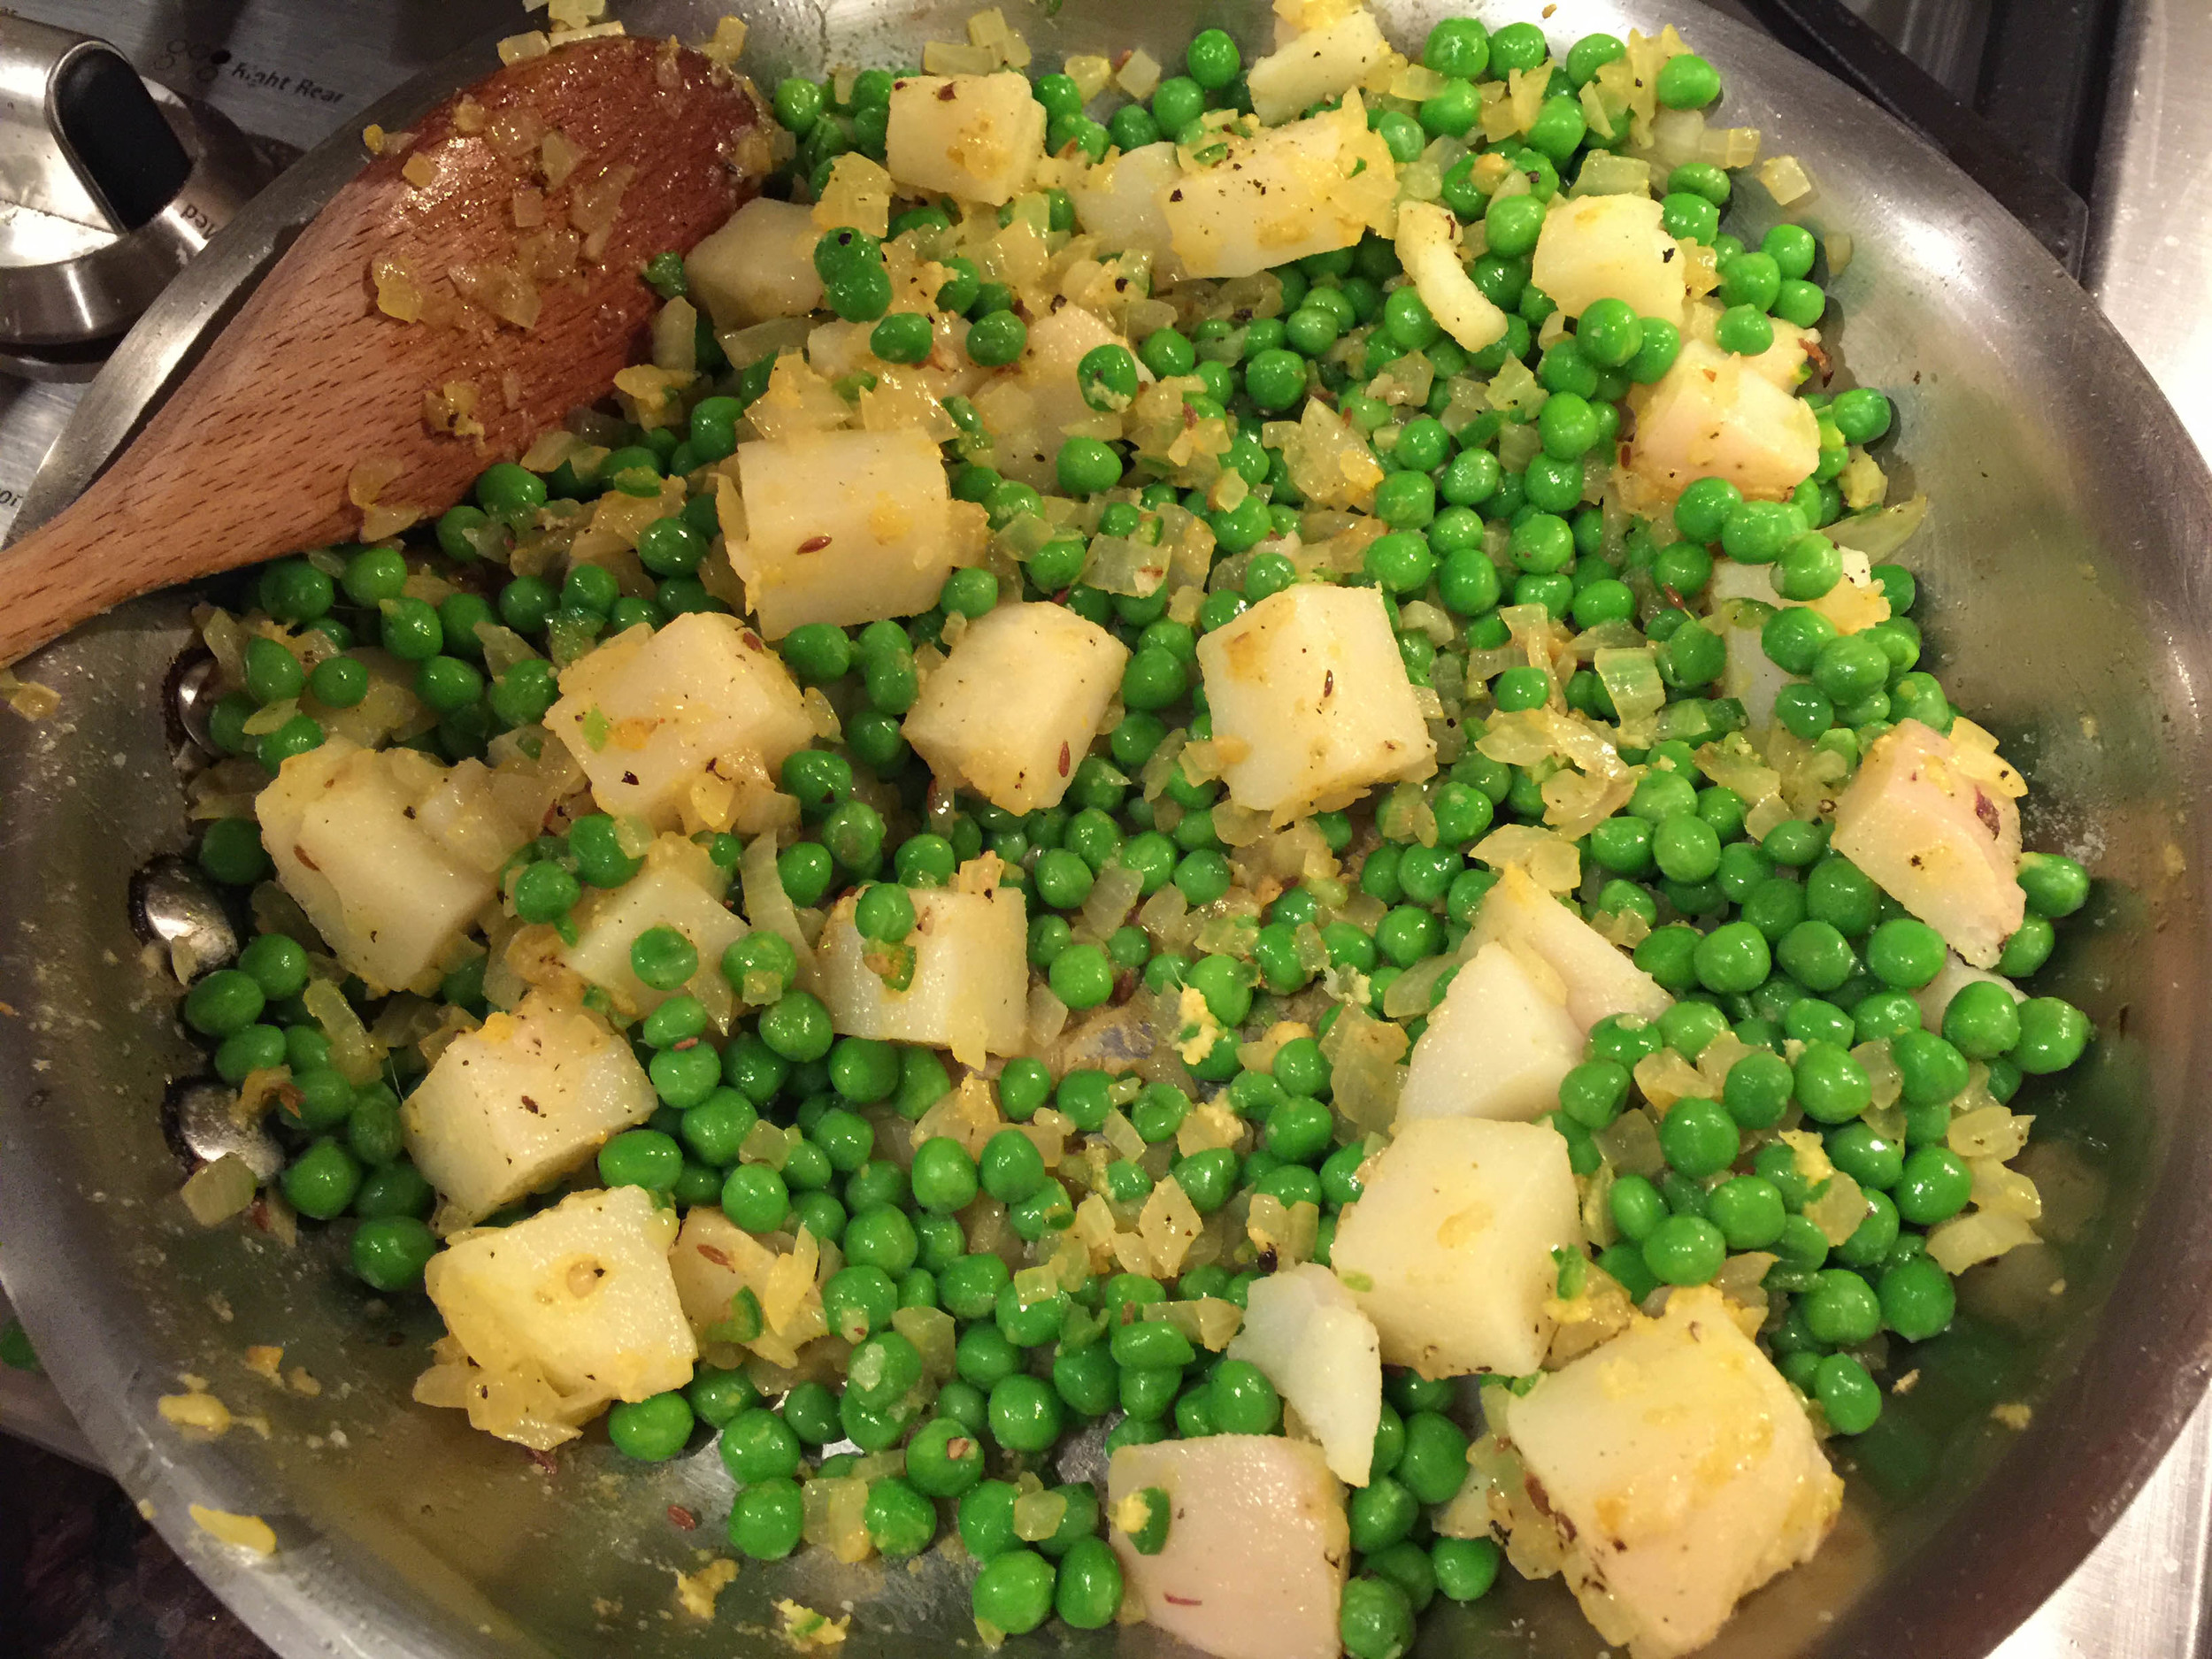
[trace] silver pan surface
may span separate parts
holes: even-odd
[[[1486,20],[1541,19],[1555,40],[1674,21],[1724,70],[1726,115],[1802,161],[1818,189],[1793,216],[1855,242],[1824,331],[1854,380],[1890,390],[1899,405],[1897,489],[1927,491],[1935,509],[1907,555],[1922,582],[1930,661],[2032,779],[2029,842],[2083,856],[2101,879],[2046,979],[2097,1019],[2093,1063],[2033,1104],[2077,1220],[2037,1272],[1985,1272],[1958,1329],[1920,1353],[1921,1383],[1844,1455],[1854,1465],[1847,1516],[1818,1560],[1753,1599],[1711,1651],[1717,1655],[1984,1654],[2055,1588],[2120,1514],[2203,1389],[2212,1259],[2212,1041],[2199,1013],[2212,964],[2203,872],[2212,867],[2212,758],[2202,699],[2212,682],[2212,480],[2152,381],[2091,302],[1986,195],[1909,132],[1767,40],[1689,0],[1483,5]],[[183,1556],[287,1655],[699,1655],[772,1651],[776,1599],[854,1611],[851,1659],[949,1652],[974,1642],[961,1569],[936,1555],[912,1571],[803,1560],[742,1570],[710,1625],[677,1613],[672,1579],[718,1540],[728,1488],[712,1448],[645,1470],[587,1441],[544,1473],[515,1449],[407,1402],[435,1319],[365,1295],[321,1239],[288,1251],[257,1233],[196,1229],[173,1197],[183,1170],[162,1133],[164,1087],[201,1067],[126,916],[132,872],[189,844],[162,686],[188,635],[185,599],[167,594],[124,608],[42,652],[25,672],[63,693],[53,718],[0,723],[0,1265],[49,1369],[95,1446]],[[289,238],[357,165],[348,135],[315,152],[235,219],[150,312],[85,401],[20,523],[50,513],[101,467]],[[917,60],[926,40],[960,38],[970,0],[769,0],[749,7],[753,73]],[[1039,59],[1142,45],[1166,61],[1199,26],[1266,39],[1264,4],[1069,0],[1054,19],[1018,12]],[[1424,1653],[1583,1656],[1601,1647],[1555,1584],[1510,1590],[1426,1621]],[[190,1372],[271,1429],[187,1445],[155,1413]],[[266,1562],[224,1548],[193,1525],[190,1504],[265,1517],[280,1545]],[[389,128],[493,65],[488,45],[410,86],[374,114]],[[705,35],[723,5],[656,0],[626,8],[632,31]],[[248,1344],[280,1344],[321,1392],[272,1388],[242,1366]],[[1444,4],[1377,0],[1394,42],[1415,48]],[[1037,1638],[1090,1655],[1170,1647],[1141,1625],[1118,1634]],[[1754,234],[1778,215],[1749,183],[1734,211]],[[2032,1404],[2024,1432],[1993,1421],[1993,1405]]]

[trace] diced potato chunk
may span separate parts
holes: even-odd
[[[698,1352],[675,1290],[667,1255],[678,1230],[674,1211],[659,1210],[645,1188],[628,1186],[572,1194],[559,1204],[509,1227],[475,1231],[457,1237],[428,1263],[425,1281],[427,1293],[471,1360],[495,1376],[533,1370],[565,1398],[566,1415],[578,1421],[615,1399],[635,1402],[687,1383]]]
[[[1140,1555],[1118,1523],[1109,1533],[1125,1573],[1128,1594],[1148,1623],[1217,1659],[1335,1659],[1340,1651],[1338,1616],[1350,1547],[1341,1492],[1317,1447],[1277,1436],[1225,1435],[1123,1447],[1109,1466],[1107,1510],[1111,1523],[1133,1495],[1155,1488],[1167,1495],[1171,1515],[1165,1543],[1156,1555]]]
[[[716,328],[727,331],[774,318],[803,316],[822,303],[823,288],[811,257],[818,234],[808,206],[757,196],[741,206],[725,225],[701,241],[684,259],[689,296],[704,308]]]
[[[1086,171],[1069,188],[1080,229],[1099,238],[1103,252],[1143,251],[1152,255],[1155,281],[1164,284],[1186,274],[1175,253],[1164,205],[1167,194],[1183,177],[1173,142],[1164,140],[1123,153]]]
[[[1557,1109],[1559,1080],[1581,1060],[1586,1031],[1567,1013],[1559,977],[1541,958],[1524,958],[1502,943],[1489,942],[1460,969],[1412,1050],[1399,1106],[1399,1122],[1425,1118],[1471,1117],[1527,1121]]]
[[[912,891],[918,925],[906,942],[916,951],[911,982],[905,991],[893,991],[866,959],[867,951],[852,920],[856,900],[848,897],[833,910],[818,943],[822,996],[839,1033],[948,1048],[964,1064],[981,1064],[985,1056],[1018,1053],[1025,1033],[1028,978],[1025,906],[1019,890],[1000,887],[986,894],[945,888]]]
[[[1379,1339],[1372,1325],[1327,1267],[1306,1262],[1263,1277],[1251,1285],[1245,1317],[1226,1355],[1258,1366],[1319,1441],[1332,1472],[1350,1486],[1367,1485],[1381,1406],[1381,1366]]]
[[[797,687],[780,660],[736,618],[696,611],[678,617],[657,631],[634,627],[574,662],[561,675],[562,695],[544,720],[585,770],[600,810],[618,816],[636,816],[661,829],[681,827],[695,785],[772,780],[787,756],[809,743],[815,733]]]
[[[1025,75],[1010,69],[988,75],[909,76],[893,84],[886,138],[886,168],[907,193],[943,193],[1001,206],[1026,188],[1043,153],[1046,117]]]
[[[1969,774],[1953,742],[1916,720],[1906,719],[1876,741],[1839,801],[1832,844],[1911,913],[1935,928],[1966,963],[1983,969],[1994,966],[2005,941],[2024,918],[2024,895],[2016,877],[2021,846],[2017,806],[2012,797]]]
[[[1740,1596],[1814,1555],[1837,1516],[1842,1492],[1790,1386],[1732,1318],[1718,1291],[1700,1287],[1673,1292],[1660,1320],[1634,1316],[1630,1330],[1505,1402],[1504,1429],[1569,1540],[1566,1576],[1605,1640],[1627,1644],[1637,1659],[1666,1659],[1701,1647],[1716,1634]]]
[[[1505,314],[1477,288],[1460,257],[1456,220],[1448,211],[1432,204],[1409,201],[1400,205],[1394,249],[1419,297],[1455,343],[1471,351],[1482,351],[1502,337],[1509,326]]]
[[[1532,258],[1531,280],[1571,319],[1598,298],[1621,298],[1640,314],[1681,326],[1686,292],[1685,262],[1674,240],[1663,228],[1662,204],[1647,197],[1624,194],[1556,199],[1546,215]]]
[[[1057,806],[1117,691],[1129,652],[1110,634],[1064,607],[1047,602],[1003,605],[972,622],[926,685],[903,725],[904,734],[945,787],[969,788],[1003,810],[1017,814]]]
[[[1584,1035],[1600,1020],[1612,1015],[1632,1014],[1650,1021],[1665,1012],[1673,999],[1624,953],[1538,886],[1521,866],[1509,866],[1485,898],[1471,932],[1476,950],[1491,942],[1506,943],[1549,964],[1563,986],[1566,1010]]]
[[[1396,167],[1381,136],[1369,130],[1357,93],[1351,93],[1340,109],[1227,142],[1227,157],[1202,171],[1186,174],[1170,186],[1163,208],[1175,251],[1189,273],[1202,277],[1240,277],[1304,257],[1355,245],[1366,230],[1384,224],[1395,198]]]
[[[1664,495],[1672,496],[1700,476],[1722,476],[1751,498],[1785,499],[1818,465],[1817,418],[1804,402],[1746,369],[1743,360],[1694,339],[1685,342],[1674,365],[1634,403],[1637,416],[1630,467]]]
[[[1360,84],[1369,70],[1390,50],[1372,14],[1363,6],[1317,28],[1304,30],[1250,66],[1248,75],[1254,112],[1263,124],[1275,125]]]
[[[1030,324],[1026,346],[1019,363],[986,396],[994,413],[1008,404],[1023,408],[1027,419],[1013,426],[993,421],[994,449],[988,462],[996,471],[1050,494],[1058,492],[1056,462],[1061,446],[1069,435],[1119,436],[1113,418],[1091,410],[1084,401],[1075,376],[1082,357],[1098,346],[1129,343],[1088,310],[1071,303]],[[1010,385],[1026,394],[1026,403],[1002,397]],[[1141,380],[1153,378],[1141,368]]]
[[[917,613],[932,606],[954,565],[948,480],[938,449],[921,431],[903,428],[881,432],[841,430],[741,444],[736,454],[747,528],[742,541],[730,543],[729,554],[764,635],[778,640],[803,624],[819,622],[845,626]]]
[[[1379,1332],[1386,1363],[1408,1365],[1431,1378],[1480,1371],[1527,1375],[1540,1365],[1555,1325],[1545,1305],[1557,1288],[1554,1249],[1577,1250],[1582,1240],[1577,1196],[1564,1140],[1550,1126],[1468,1118],[1426,1118],[1402,1125],[1394,1141],[1367,1166],[1363,1196],[1341,1213],[1331,1261]]]
[[[453,1039],[402,1108],[407,1151],[442,1199],[436,1220],[441,1232],[470,1226],[500,1208],[540,1189],[587,1163],[611,1135],[647,1120],[658,1105],[656,1093],[628,1043],[588,1011],[561,1006],[534,992],[511,1013],[494,1011],[480,1028]]]
[[[1315,811],[1344,807],[1376,784],[1428,776],[1434,769],[1435,751],[1377,590],[1314,583],[1296,585],[1262,601],[1228,625],[1202,636],[1197,653],[1231,796],[1236,805],[1272,814],[1278,825]]]
[[[312,751],[289,758],[255,801],[263,838],[280,886],[301,905],[342,964],[374,987],[426,990],[437,977],[440,963],[496,892],[495,877],[472,844],[457,852],[436,839],[418,815],[449,781],[449,771],[413,749],[369,750],[334,735]],[[479,816],[473,825],[504,844],[500,859],[526,841],[536,826],[503,826],[495,818]]]
[[[564,952],[567,965],[588,980],[608,990],[624,1013],[647,1014],[672,995],[646,986],[631,969],[631,948],[638,935],[656,926],[671,926],[691,941],[698,952],[701,975],[718,974],[723,952],[746,932],[746,925],[722,902],[729,875],[713,863],[706,849],[680,835],[664,833],[648,849],[641,872],[619,887],[594,894],[580,910],[578,940]]]

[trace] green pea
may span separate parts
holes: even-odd
[[[1084,1630],[1103,1629],[1115,1621],[1124,1597],[1124,1578],[1118,1558],[1105,1540],[1087,1537],[1071,1543],[1059,1563],[1054,1595],[1054,1611],[1068,1626]]]
[[[1056,1573],[1051,1563],[1037,1552],[1025,1548],[1010,1548],[987,1561],[972,1587],[972,1611],[978,1624],[1007,1635],[1024,1634],[1040,1626],[1054,1609]]]

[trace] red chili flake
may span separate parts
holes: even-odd
[[[1071,756],[1070,743],[1064,741],[1060,748],[1058,760],[1058,775],[1064,778],[1070,774]]]
[[[549,1453],[534,1448],[525,1448],[526,1456],[543,1472],[549,1475],[557,1472],[558,1464]]]
[[[764,643],[756,632],[747,629],[741,635],[743,642],[750,649],[756,650],[765,650]]]
[[[728,1255],[717,1246],[703,1243],[694,1246],[697,1253],[704,1259],[716,1265],[726,1268],[731,1267],[733,1263]]]
[[[523,1107],[533,1115],[542,1115],[541,1108],[533,1098],[526,1094],[523,1094],[518,1097]]]
[[[1201,1599],[1186,1597],[1169,1593],[1164,1593],[1164,1599],[1171,1604],[1187,1607],[1194,1607],[1202,1605]]]
[[[680,1529],[688,1531],[695,1529],[698,1524],[696,1516],[687,1509],[680,1505],[672,1504],[667,1508],[667,1515],[670,1521]]]
[[[956,83],[949,81],[939,91],[936,96],[939,101],[949,102],[955,100],[957,95]]]
[[[1133,49],[1124,49],[1110,60],[1112,69],[1118,73],[1124,68],[1133,55]]]
[[[817,534],[807,539],[798,545],[796,552],[802,554],[808,554],[820,551],[828,547],[831,541],[831,537],[826,534]]]
[[[1334,678],[1333,669],[1325,672],[1325,682],[1323,695],[1325,699],[1333,695],[1334,687]]]
[[[699,1039],[693,1037],[684,1039],[671,1046],[675,1051],[684,1051],[695,1048],[698,1044]]]

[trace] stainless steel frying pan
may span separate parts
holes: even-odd
[[[1802,159],[1818,190],[1794,215],[1855,240],[1825,331],[1852,375],[1898,399],[1898,488],[1925,489],[1935,509],[1910,549],[1933,662],[2034,780],[2029,841],[2083,855],[2101,879],[2048,979],[2098,1020],[2093,1062],[2034,1104],[2078,1223],[2028,1271],[1985,1272],[1957,1330],[1919,1353],[1920,1385],[1841,1456],[1854,1463],[1851,1509],[1822,1556],[1751,1601],[1715,1654],[1981,1655],[2051,1591],[2120,1513],[2203,1388],[2212,1271],[2212,1038],[2200,1012],[2212,963],[2203,873],[2212,864],[2205,695],[2212,681],[2212,485],[2186,436],[2119,336],[2036,243],[1964,176],[1878,112],[1765,40],[1687,0],[1484,4],[1491,22],[1541,16],[1554,40],[1674,21],[1724,71],[1727,115]],[[718,1540],[726,1484],[711,1449],[646,1470],[587,1442],[552,1471],[406,1398],[435,1323],[423,1306],[384,1306],[336,1271],[326,1239],[288,1248],[235,1227],[201,1233],[173,1197],[184,1169],[163,1136],[164,1085],[200,1066],[126,916],[132,872],[188,845],[163,681],[187,638],[184,599],[165,595],[122,609],[42,653],[27,672],[62,691],[61,711],[37,726],[0,717],[0,1264],[48,1366],[95,1445],[174,1545],[257,1629],[288,1655],[767,1652],[776,1597],[857,1610],[849,1655],[940,1653],[974,1640],[960,1568],[934,1555],[913,1572],[802,1561],[743,1570],[710,1625],[676,1612],[672,1578]],[[24,522],[82,487],[300,225],[356,165],[349,137],[316,152],[244,212],[157,304],[85,402]],[[917,59],[926,39],[957,38],[971,0],[772,0],[749,6],[754,73]],[[1055,19],[1013,9],[1047,67],[1066,53],[1145,46],[1164,60],[1206,24],[1264,39],[1264,4],[1069,0]],[[1512,1588],[1428,1622],[1425,1652],[1583,1655],[1600,1647],[1555,1585]],[[181,1371],[206,1378],[237,1412],[265,1414],[271,1432],[186,1445],[155,1413]],[[190,1503],[265,1516],[280,1548],[264,1562],[220,1546],[187,1518]],[[377,114],[389,127],[491,65],[486,49],[412,86]],[[658,0],[629,8],[632,30],[704,35],[721,5]],[[311,1397],[251,1376],[240,1354],[274,1342],[321,1384]],[[1415,47],[1445,4],[1378,3],[1397,42]],[[1169,1646],[1137,1627],[1064,1642],[1087,1654]],[[1748,183],[1736,212],[1756,233],[1776,212]],[[1993,1405],[2032,1403],[2024,1432],[1993,1421]]]

